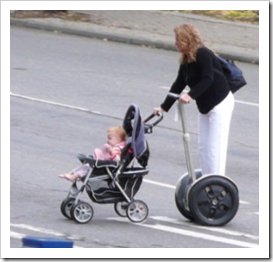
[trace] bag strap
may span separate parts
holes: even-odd
[[[220,74],[226,78],[225,74],[221,71],[218,69],[213,67],[213,70],[219,74]]]
[[[183,72],[184,70],[184,73],[186,85],[188,85],[188,63],[189,62],[185,61],[185,66]]]

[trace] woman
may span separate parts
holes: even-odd
[[[181,95],[178,102],[186,104],[192,99],[196,100],[197,107],[199,111],[199,137],[198,142],[202,173],[205,174],[214,174],[225,175],[226,156],[227,150],[229,130],[230,122],[234,105],[234,98],[232,93],[230,92],[228,84],[224,76],[215,72],[214,69],[222,70],[217,58],[214,53],[205,46],[198,31],[193,25],[185,24],[177,26],[174,30],[176,39],[175,44],[180,53],[181,51],[180,66],[177,78],[171,87],[169,92],[180,94],[186,86],[190,86],[190,91]],[[154,108],[154,114],[166,112],[171,108],[175,101],[173,98],[167,96],[161,106]]]

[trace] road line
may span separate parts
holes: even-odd
[[[241,104],[243,104],[253,106],[259,107],[259,104],[255,103],[248,102],[237,100],[234,101]],[[170,87],[164,86],[160,86],[159,88],[166,90],[170,90]]]
[[[55,232],[55,231],[42,228],[34,227],[29,225],[23,224],[16,224],[10,223],[10,226],[18,228],[25,229],[41,233],[48,234],[49,234],[60,237],[64,236],[64,234],[57,232]]]
[[[211,240],[209,241],[219,242],[227,244],[232,245],[249,248],[257,248],[260,246],[259,245],[237,240],[229,239],[221,237],[214,236],[187,230],[180,229],[162,225],[156,224],[157,225],[138,224],[137,225],[145,227],[163,231],[178,234],[183,235],[200,239]]]
[[[25,237],[26,235],[27,234],[17,233],[19,232],[10,231],[10,237],[17,239],[21,239]]]
[[[38,102],[54,105],[63,107],[80,111],[88,112],[91,113],[101,115],[101,113],[97,111],[90,111],[89,109],[78,107],[73,106],[65,104],[55,102],[41,99],[31,97],[17,94],[11,93],[9,94],[12,96],[21,98]]]
[[[169,222],[172,223],[189,227],[198,228],[205,230],[219,233],[233,236],[238,237],[244,237],[249,238],[253,240],[258,240],[259,238],[259,237],[254,235],[248,234],[246,234],[242,232],[228,230],[223,228],[213,227],[202,226],[194,224],[187,223],[180,221],[180,220],[167,217],[157,216],[151,216],[152,219],[165,222]]]
[[[200,239],[200,238],[211,241],[218,242],[242,247],[253,248],[257,248],[260,246],[259,245],[243,241],[236,240],[227,238],[210,235],[203,233],[198,233],[193,231],[176,228],[174,227],[166,226],[158,224],[153,225],[149,224],[143,224],[145,223],[139,224],[136,223],[133,225],[149,228],[156,230],[166,231],[165,232],[178,234],[191,237]],[[109,220],[114,220],[120,222],[126,223],[130,223],[130,222],[121,218],[116,218],[112,217],[114,218],[106,218]]]
[[[74,240],[82,238],[78,236],[72,236],[74,235],[68,236],[62,233],[60,233],[50,229],[47,229],[39,227],[35,227],[30,225],[22,224],[16,224],[10,223],[10,226],[22,229],[26,229],[31,231],[38,232],[44,234],[48,234],[53,235],[59,237],[65,237],[67,239]]]
[[[250,212],[247,214],[251,214],[258,215],[259,217],[259,212]]]
[[[234,101],[237,103],[243,104],[247,105],[259,107],[259,104],[248,102],[237,100]]]
[[[169,188],[175,189],[175,186],[163,183],[150,180],[146,179],[142,180],[147,183],[154,184],[155,185],[164,187]]]

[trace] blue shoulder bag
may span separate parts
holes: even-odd
[[[222,69],[223,72],[215,68],[214,67],[214,71],[222,75],[224,75],[229,85],[231,92],[234,93],[242,87],[246,85],[247,83],[244,77],[243,76],[242,71],[235,65],[234,61],[230,60],[227,60],[219,56],[217,56],[218,59],[221,65]]]

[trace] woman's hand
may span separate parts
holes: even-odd
[[[154,108],[154,112],[153,110],[154,115],[158,115],[159,113],[163,114],[164,110],[160,107],[158,107]]]
[[[179,101],[181,103],[186,104],[190,103],[191,98],[188,94],[184,94],[180,96]]]

